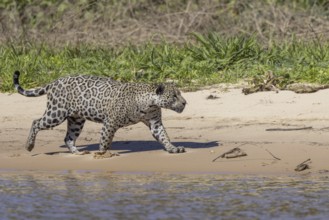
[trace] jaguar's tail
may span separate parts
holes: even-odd
[[[13,77],[13,81],[15,88],[18,92],[20,94],[29,97],[37,97],[43,95],[47,92],[47,87],[38,88],[29,90],[25,90],[20,86],[19,81],[20,72],[19,71],[15,71]]]

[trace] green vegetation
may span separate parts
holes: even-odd
[[[225,38],[213,33],[206,36],[194,33],[195,42],[182,45],[177,45],[165,42],[158,44],[149,43],[144,45],[136,46],[130,45],[117,49],[98,47],[94,47],[90,45],[75,45],[57,49],[44,44],[0,45],[0,55],[4,64],[1,68],[1,91],[12,91],[12,73],[17,69],[23,73],[22,84],[28,87],[35,87],[65,75],[74,74],[92,74],[109,76],[122,81],[135,81],[152,82],[173,80],[182,86],[195,87],[223,82],[236,82],[241,79],[257,75],[261,75],[270,70],[278,76],[284,76],[292,81],[298,82],[303,81],[308,82],[329,83],[329,42],[324,43],[311,41],[305,42],[293,39],[288,43],[275,44],[268,48],[263,48],[254,37],[239,37]]]
[[[152,0],[136,1],[132,0],[112,1],[87,1],[83,0],[65,1],[40,0],[36,1],[15,1],[7,0],[0,3],[0,18],[3,18],[0,30],[0,92],[13,92],[12,75],[15,70],[20,70],[22,74],[21,83],[27,88],[39,86],[62,76],[77,74],[92,74],[108,76],[123,81],[156,82],[175,81],[179,86],[192,88],[224,82],[235,82],[271,71],[278,76],[284,76],[288,82],[314,82],[329,85],[329,43],[325,28],[329,27],[328,12],[329,5],[324,1],[301,0],[287,1],[278,0],[258,1],[245,0],[223,1],[213,1],[213,7],[208,7],[200,1],[166,1]]]

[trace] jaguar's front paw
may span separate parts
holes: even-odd
[[[176,147],[173,147],[167,150],[169,154],[170,153],[182,153],[186,152],[184,147],[180,146]]]
[[[34,147],[34,142],[27,141],[26,146],[25,144],[25,149],[28,151],[32,151]]]

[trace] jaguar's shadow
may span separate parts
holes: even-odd
[[[158,150],[162,150],[163,148],[161,144],[160,144],[156,141],[116,141],[112,143],[111,151],[112,150],[116,150],[120,151],[120,154],[138,152],[140,152]],[[177,146],[181,146],[185,147],[188,151],[189,148],[195,149],[202,148],[209,148],[219,146],[219,143],[216,141],[213,141],[209,142],[172,142],[173,145]],[[85,150],[90,151],[98,151],[99,149],[99,143],[94,144],[78,146],[79,151]],[[67,148],[64,145],[60,147],[62,147]]]

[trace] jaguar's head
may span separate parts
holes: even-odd
[[[156,96],[154,104],[162,108],[170,109],[179,113],[181,113],[184,109],[187,103],[185,99],[182,96],[180,91],[176,88],[174,84],[168,83],[165,84],[160,84],[156,86],[155,92]]]

